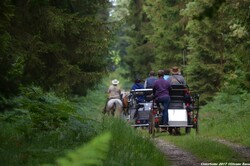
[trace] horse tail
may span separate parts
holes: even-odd
[[[114,103],[115,103],[116,106],[115,117],[120,117],[123,109],[123,104],[121,100],[120,99],[116,99]]]
[[[106,109],[107,113],[113,115],[117,117],[121,115],[122,110],[123,106],[122,101],[119,99],[110,99],[108,102]]]

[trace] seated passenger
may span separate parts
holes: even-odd
[[[154,71],[150,71],[149,76],[145,81],[144,86],[146,89],[151,88],[152,88],[154,83],[157,79],[155,76]]]
[[[169,78],[170,74],[170,69],[165,69],[164,72],[164,78],[163,76],[164,80],[167,80]]]
[[[171,94],[171,100],[174,101],[175,99],[175,102],[172,102],[172,107],[177,107],[180,102],[178,101],[184,102],[185,104],[186,109],[188,113],[188,122],[190,125],[190,119],[192,108],[190,107],[191,101],[191,96],[189,91],[187,90],[189,89],[184,89],[184,91],[178,91],[172,92],[170,93],[175,93],[173,94],[175,95]],[[175,66],[171,70],[172,75],[168,78],[168,82],[169,81],[171,85],[185,85],[182,87],[186,87],[186,82],[184,78],[181,74],[179,68]],[[173,89],[173,86],[172,87]],[[180,96],[182,97],[179,97]]]
[[[180,71],[178,67],[174,66],[171,70],[172,75],[168,78],[169,83],[170,81],[171,87],[170,95],[171,97],[171,102],[172,100],[170,107],[183,107],[182,103],[186,94],[186,82],[184,78],[180,73]]]
[[[144,87],[147,89],[152,89],[155,82],[155,81],[159,78],[155,77],[155,73],[154,71],[150,71],[148,79],[147,77],[144,84]],[[153,95],[152,91],[150,92],[146,92],[144,93],[145,97],[145,101],[146,101],[148,102],[153,100]]]
[[[140,79],[138,77],[137,79],[136,77],[135,82],[131,88],[131,90],[141,89],[145,89],[144,88],[143,84],[142,84]],[[142,93],[143,94],[138,94],[136,95],[137,99],[137,102],[142,103],[140,102],[144,102],[144,94]]]
[[[171,85],[178,85],[182,84],[185,85],[186,83],[186,82],[183,76],[182,76],[178,67],[174,66],[171,70],[171,74],[172,74],[167,80],[169,81]]]

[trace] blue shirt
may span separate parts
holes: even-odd
[[[147,78],[144,85],[145,88],[152,88],[154,83],[157,79],[158,78],[152,76],[148,78]]]
[[[144,89],[144,86],[140,83],[135,83],[131,88],[131,90],[142,89]],[[144,102],[144,95],[137,95],[138,102]]]
[[[169,81],[162,79],[164,78],[159,78],[159,79],[155,81],[153,88],[153,93],[154,95],[156,100],[157,100],[161,98],[169,96],[169,91],[171,86],[169,82]]]
[[[169,77],[169,75],[164,75],[163,79],[164,77],[164,80],[167,80]]]

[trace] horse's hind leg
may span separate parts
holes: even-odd
[[[115,117],[116,117],[120,118],[121,117],[122,109],[123,108],[117,108],[115,112]]]
[[[105,105],[102,112],[103,114],[107,113],[107,104],[109,100],[108,98],[105,103]]]
[[[125,116],[129,115],[128,114],[128,108],[124,107],[123,110]]]
[[[128,107],[124,110],[126,111],[126,115],[129,115],[129,108]]]

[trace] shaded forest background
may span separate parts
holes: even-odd
[[[120,78],[121,86],[128,88],[132,85],[127,84],[133,81],[135,77],[146,78],[149,71],[170,68],[175,65],[179,66],[188,83],[191,90],[201,95],[201,103],[206,106],[202,108],[206,114],[201,120],[208,135],[222,136],[249,144],[248,133],[249,120],[250,78],[250,2],[245,0],[117,0],[8,0],[0,0],[0,122],[0,158],[3,165],[37,165],[43,163],[54,163],[56,158],[64,156],[66,150],[76,148],[100,134],[105,130],[111,131],[113,138],[119,138],[111,141],[109,155],[104,165],[111,165],[115,163],[130,163],[138,160],[138,156],[145,156],[141,161],[165,163],[164,157],[152,152],[153,145],[138,144],[138,140],[142,140],[141,136],[134,136],[134,131],[130,130],[121,122],[116,123],[108,120],[107,124],[103,123],[100,113],[105,102],[105,92],[111,78]],[[126,147],[122,146],[128,138],[135,138]],[[223,125],[223,131],[218,127]],[[148,157],[144,152],[148,150]]]
[[[62,95],[86,95],[87,90],[92,88],[112,70],[119,66],[127,71],[126,77],[132,80],[136,77],[146,78],[150,70],[170,68],[174,65],[181,67],[183,73],[186,78],[191,89],[202,94],[202,102],[207,103],[216,92],[223,91],[233,94],[249,92],[250,84],[250,76],[249,72],[250,66],[249,28],[250,16],[249,8],[250,2],[243,0],[222,0],[218,1],[212,0],[205,1],[191,0],[171,0],[167,1],[161,0],[137,0],[133,1],[121,0],[112,3],[107,0],[46,0],[42,1],[38,0],[21,1],[9,0],[2,0],[1,4],[0,27],[0,93],[3,98],[17,94],[21,87],[38,86],[47,91],[54,91]]]
[[[8,96],[17,93],[20,87],[24,87],[33,85],[42,87],[45,91],[53,90],[61,94],[74,94],[85,95],[87,90],[95,85],[95,83],[102,79],[102,75],[106,73],[107,64],[109,57],[109,51],[113,29],[113,24],[108,22],[109,11],[106,9],[112,5],[106,0],[80,0],[76,1],[66,0],[29,0],[19,1],[1,0],[0,31],[1,35],[0,44],[0,77],[1,95]]]
[[[128,71],[134,76],[139,75],[145,78],[149,71],[170,68],[175,65],[179,66],[189,85],[192,90],[201,94],[203,103],[210,101],[216,92],[224,91],[232,95],[249,92],[250,84],[250,55],[249,57],[250,45],[249,35],[250,29],[250,12],[249,10],[250,2],[245,0],[238,0],[234,1],[228,0],[210,0],[206,1],[194,0],[137,0],[130,4],[129,9],[131,13],[121,31],[125,34],[120,37],[120,45],[116,47],[121,51],[122,60],[128,65]]]

